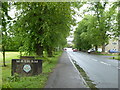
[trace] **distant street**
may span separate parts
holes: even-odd
[[[118,66],[118,62],[117,60],[109,59],[108,58],[108,57],[101,55],[95,55],[82,52],[74,52],[70,49],[67,49],[67,52],[70,57],[78,63],[80,67],[84,69],[84,70],[90,78],[93,82],[94,80],[94,82],[98,88],[118,88],[118,70],[119,70]]]

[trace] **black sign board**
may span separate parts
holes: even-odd
[[[16,73],[20,75],[21,76],[31,76],[40,74],[42,71],[42,60],[32,59],[34,60],[29,60],[25,59],[27,60],[23,59],[12,59],[12,75],[14,75]]]

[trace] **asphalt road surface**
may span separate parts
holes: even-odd
[[[118,60],[108,59],[108,57],[101,55],[95,55],[82,52],[73,52],[72,49],[68,48],[67,47],[67,51],[68,55],[72,58],[71,59],[75,60],[80,67],[83,68],[83,69],[94,83],[95,83],[97,88],[118,88],[118,70],[120,70],[118,66],[119,66],[118,64]]]

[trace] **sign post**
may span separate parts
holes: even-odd
[[[21,76],[32,76],[37,75],[41,73],[42,73],[42,60],[32,59],[34,60],[17,59],[12,59],[12,72],[11,72],[13,76],[15,73],[16,73],[20,75]]]

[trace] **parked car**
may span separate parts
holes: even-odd
[[[94,49],[90,49],[89,48],[88,53],[95,52],[95,50]]]
[[[110,53],[120,53],[120,51],[112,50],[107,51]]]
[[[102,48],[98,48],[97,52],[98,50],[98,52],[102,52]]]
[[[79,50],[75,49],[71,49],[74,51],[72,52],[77,52]]]
[[[63,50],[66,51],[68,49],[64,48]]]

